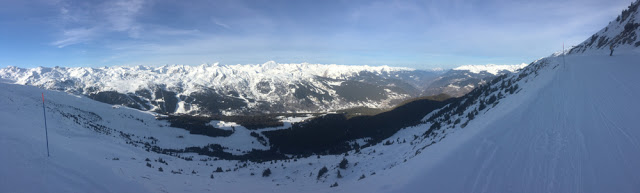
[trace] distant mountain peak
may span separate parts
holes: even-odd
[[[494,75],[498,75],[500,73],[504,71],[508,71],[512,73],[517,71],[527,66],[529,64],[523,63],[522,64],[514,65],[498,65],[494,64],[480,65],[466,65],[455,68],[452,70],[467,70],[473,73],[477,73],[486,72]]]
[[[197,65],[181,65],[177,64],[158,66],[115,66],[94,68],[88,67],[45,67],[29,68],[9,67],[0,69],[0,78],[8,82],[85,95],[102,102],[167,113],[189,113],[200,114],[262,112],[322,112],[355,106],[388,107],[400,101],[420,93],[420,86],[436,75],[435,73],[423,72],[407,68],[380,66],[295,63],[278,63],[273,60],[260,64],[219,65],[218,63]]]
[[[469,91],[479,84],[487,81],[496,75],[514,71],[512,67],[490,65],[481,67],[473,66],[470,73],[459,74],[433,70],[417,70],[409,68],[382,66],[293,63],[278,63],[273,60],[260,64],[248,64],[222,65],[218,63],[197,65],[129,66],[117,66],[93,68],[87,67],[47,67],[29,68],[9,67],[0,69],[0,78],[8,82],[85,95],[96,100],[111,104],[117,104],[139,109],[165,113],[202,114],[242,114],[254,112],[268,113],[279,112],[323,112],[359,106],[387,108],[405,99],[422,95],[427,90],[435,92],[430,94],[446,93],[456,97]],[[454,87],[448,88],[453,83],[461,88]],[[480,71],[489,73],[475,74]]]

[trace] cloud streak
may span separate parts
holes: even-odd
[[[94,28],[75,28],[77,29],[73,29],[65,30],[63,33],[64,38],[51,43],[53,45],[59,48],[63,48],[67,46],[77,44],[91,40],[96,33],[96,29]]]
[[[128,32],[130,37],[138,38],[141,26],[137,24],[135,18],[145,2],[142,0],[121,0],[117,1],[110,2],[105,5],[105,15],[110,26],[109,25],[110,30],[121,32]]]
[[[232,28],[228,25],[224,23],[223,23],[218,20],[214,18],[213,17],[212,21],[214,24],[227,29],[231,29]]]
[[[90,42],[99,37],[103,38],[105,33],[119,32],[123,32],[132,38],[139,38],[142,30],[142,26],[136,22],[136,17],[144,4],[144,0],[120,0],[116,1],[108,1],[104,3],[95,5],[91,4],[80,4],[78,5],[74,2],[65,2],[59,3],[60,14],[58,23],[61,23],[63,29],[59,39],[51,43],[53,45],[59,48],[63,48],[71,45]]]

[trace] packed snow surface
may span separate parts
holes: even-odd
[[[472,122],[461,132],[454,133],[441,142],[429,147],[418,158],[385,173],[381,172],[365,184],[352,184],[351,190],[389,192],[597,192],[640,192],[640,130],[637,123],[640,112],[640,87],[636,73],[640,68],[638,55],[619,56],[566,56],[566,67],[560,58],[554,58],[559,65],[553,69],[545,69],[519,93],[503,99],[496,107]]]

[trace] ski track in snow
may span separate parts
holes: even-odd
[[[528,98],[518,94],[507,98],[504,103],[486,113],[486,117],[498,116],[496,120],[485,126],[471,125],[466,128],[463,135],[473,135],[468,141],[458,140],[459,145],[440,161],[427,169],[421,170],[415,179],[397,192],[410,192],[424,190],[436,192],[638,192],[640,188],[640,147],[638,141],[640,137],[637,121],[640,114],[640,105],[637,100],[640,87],[637,83],[637,77],[633,72],[640,70],[636,56],[603,57],[599,56],[566,56],[566,66],[559,65],[556,69],[543,71],[536,79],[527,83],[529,87],[541,86],[539,90],[530,89],[524,94],[533,96]],[[499,115],[509,101],[519,97],[526,100],[504,116]],[[443,148],[440,143],[429,148]],[[482,130],[474,134],[466,130]]]

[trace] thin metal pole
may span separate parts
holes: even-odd
[[[47,149],[47,156],[50,157],[49,151],[48,136],[48,132],[46,120],[45,102],[44,98],[44,94],[42,93],[43,109],[43,113],[45,124],[46,143]]]

